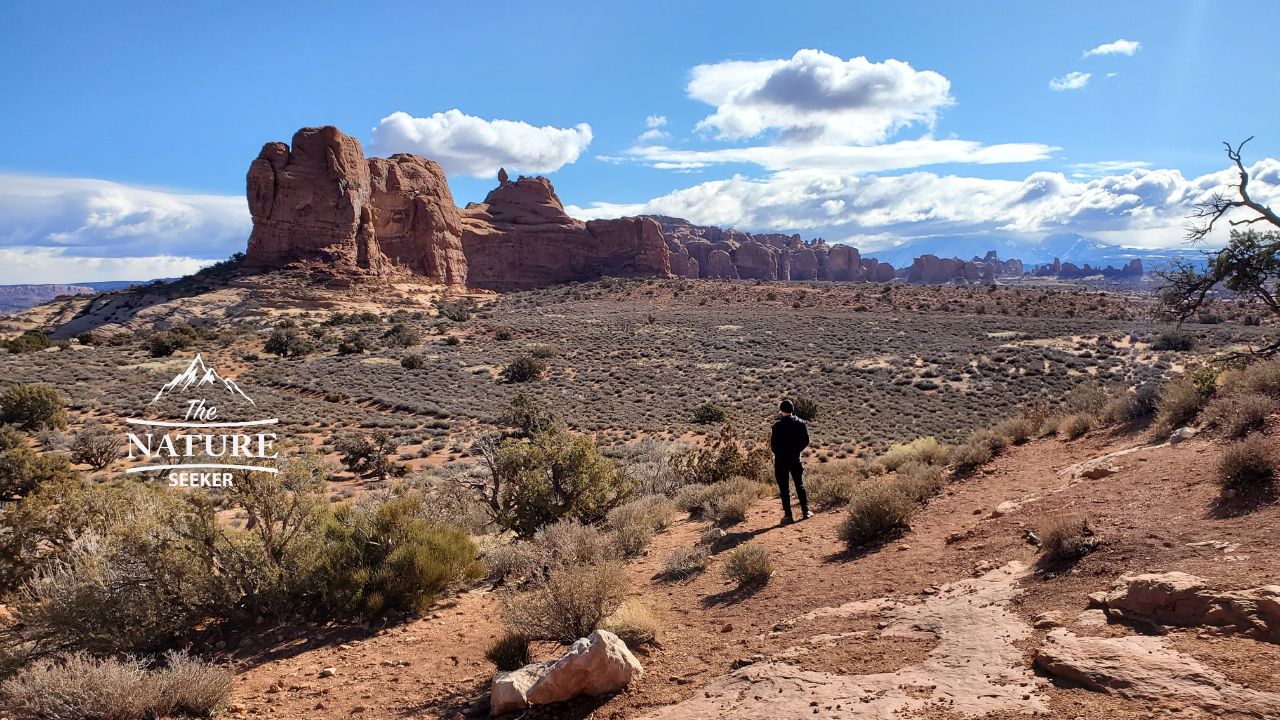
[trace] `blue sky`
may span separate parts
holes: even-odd
[[[172,274],[243,247],[249,225],[243,199],[245,169],[265,141],[286,140],[301,126],[332,124],[361,139],[368,152],[419,151],[445,163],[458,204],[484,199],[496,165],[549,175],[571,212],[586,217],[660,211],[750,230],[793,231],[872,248],[923,235],[982,233],[1029,238],[1067,230],[1132,244],[1174,244],[1188,203],[1218,184],[1225,165],[1220,142],[1258,135],[1248,152],[1264,182],[1280,183],[1280,133],[1276,130],[1280,77],[1267,44],[1248,31],[1280,21],[1277,3],[1239,3],[1226,15],[1203,2],[1009,3],[759,3],[738,2],[552,3],[132,3],[48,2],[6,4],[0,11],[0,87],[9,104],[0,123],[0,282],[83,280]]]

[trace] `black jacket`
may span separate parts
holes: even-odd
[[[797,459],[810,442],[806,422],[793,415],[784,415],[773,424],[771,434],[771,448],[775,456],[780,459]]]

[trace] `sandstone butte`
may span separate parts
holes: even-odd
[[[414,275],[449,286],[501,290],[523,289],[604,277],[696,277],[783,280],[891,281],[895,276],[893,267],[862,256],[854,248],[778,234],[752,234],[695,225],[672,218],[633,217],[585,222],[569,217],[549,180],[540,176],[511,179],[500,170],[497,185],[482,202],[458,209],[440,164],[413,154],[395,154],[388,158],[366,158],[360,142],[331,126],[299,129],[290,144],[266,143],[247,173],[247,196],[253,224],[244,266],[250,270],[267,270],[305,264],[339,282],[362,276]]]

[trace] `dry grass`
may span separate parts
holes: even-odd
[[[486,650],[485,656],[499,671],[508,672],[520,669],[532,661],[528,638],[521,634],[509,631],[495,639]]]
[[[1073,563],[1083,557],[1096,548],[1098,542],[1087,518],[1068,515],[1053,515],[1043,520],[1037,528],[1037,533],[1041,541],[1042,562],[1047,565],[1060,565]]]
[[[166,653],[164,667],[150,671],[137,659],[97,659],[79,652],[61,659],[39,659],[0,684],[0,703],[15,720],[136,720],[177,715],[209,717],[224,705],[232,687],[232,671],[190,657],[182,653]]]
[[[625,642],[630,649],[637,650],[644,646],[656,644],[660,626],[657,619],[648,606],[635,599],[628,599],[600,625],[600,629],[612,632]]]
[[[928,464],[945,464],[948,459],[948,449],[934,437],[930,436],[916,439],[906,444],[893,445],[888,451],[879,458],[878,463],[885,471],[894,471],[904,464],[910,462],[922,462]]]
[[[621,562],[610,561],[593,565],[575,565],[552,570],[541,586],[529,592],[509,595],[503,603],[503,620],[509,629],[528,638],[552,640],[568,644],[588,635],[621,606],[628,584],[625,566]]]
[[[1270,488],[1280,473],[1280,458],[1264,436],[1254,434],[1227,448],[1222,454],[1216,469],[1216,480],[1224,491],[1239,493],[1251,493]]]
[[[686,580],[705,571],[709,562],[709,554],[707,548],[700,546],[694,547],[681,547],[674,550],[668,557],[664,563],[661,575],[664,580],[677,581]]]
[[[751,542],[740,545],[729,552],[724,561],[723,572],[724,576],[739,587],[754,587],[766,584],[773,573],[773,565],[766,547],[758,543]]]
[[[861,486],[849,505],[847,513],[838,530],[839,537],[852,550],[883,540],[891,535],[908,527],[917,505],[896,483],[872,481]]]

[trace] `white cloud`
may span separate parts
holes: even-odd
[[[1068,166],[1072,173],[1072,178],[1091,178],[1128,172],[1136,169],[1149,168],[1151,163],[1143,161],[1119,160],[1107,160],[1072,164]]]
[[[1055,91],[1075,90],[1084,88],[1088,83],[1092,74],[1078,71],[1073,71],[1061,77],[1054,78],[1049,81],[1049,87]]]
[[[655,129],[667,126],[668,124],[668,118],[663,115],[648,115],[645,120],[646,128],[651,129]]]
[[[220,259],[244,248],[252,225],[244,196],[193,194],[137,187],[98,179],[43,177],[0,173],[0,218],[4,218],[0,235],[0,248],[39,247],[56,249],[66,258],[89,258],[108,255],[125,259],[167,257]]]
[[[753,61],[731,61],[695,66],[686,90],[690,97],[716,107],[716,111],[699,122],[696,128],[713,132],[719,139],[739,139],[757,137],[773,129],[785,141],[870,144],[884,141],[892,132],[914,123],[932,127],[940,109],[952,103],[949,80],[935,71],[917,71],[906,62],[890,59],[878,64],[860,56],[845,60],[821,51],[802,49],[788,59]]]
[[[376,155],[388,155],[401,152],[418,154],[439,162],[450,176],[490,177],[501,167],[513,172],[549,173],[576,161],[592,140],[592,130],[589,124],[581,123],[572,128],[536,127],[525,122],[498,119],[490,120],[468,115],[455,109],[425,117],[414,117],[401,111],[385,117],[372,130],[371,151]]]
[[[741,176],[701,183],[640,203],[621,204],[599,203],[568,209],[572,215],[586,219],[648,213],[678,216],[694,222],[756,231],[799,232],[836,241],[856,242],[870,238],[908,238],[946,234],[987,233],[1034,237],[1052,232],[1074,231],[1124,242],[1126,238],[1150,245],[1177,245],[1183,241],[1186,218],[1194,203],[1235,180],[1228,170],[1188,179],[1177,170],[1136,168],[1124,173],[1076,182],[1057,172],[1035,172],[1020,180],[992,179],[918,172],[897,176],[855,175],[810,170],[780,172],[759,180]],[[1280,160],[1265,159],[1251,166],[1257,198],[1266,203],[1280,202]]]
[[[15,284],[72,283],[118,280],[147,280],[188,275],[215,261],[210,259],[171,256],[109,257],[70,255],[63,249],[57,247],[0,247],[0,284]]]
[[[771,171],[818,169],[855,173],[907,169],[936,164],[959,163],[987,164],[1029,162],[1047,159],[1056,148],[1038,143],[1010,143],[986,146],[974,141],[924,138],[870,146],[815,144],[786,144],[720,148],[702,150],[672,148],[660,145],[640,145],[625,150],[622,156],[657,168],[676,169],[692,169],[727,163],[755,164]],[[603,158],[615,162],[622,160],[614,155]]]
[[[1119,55],[1132,56],[1141,49],[1141,42],[1124,39],[1118,39],[1112,42],[1099,45],[1083,53],[1083,57],[1101,56],[1108,55]]]

